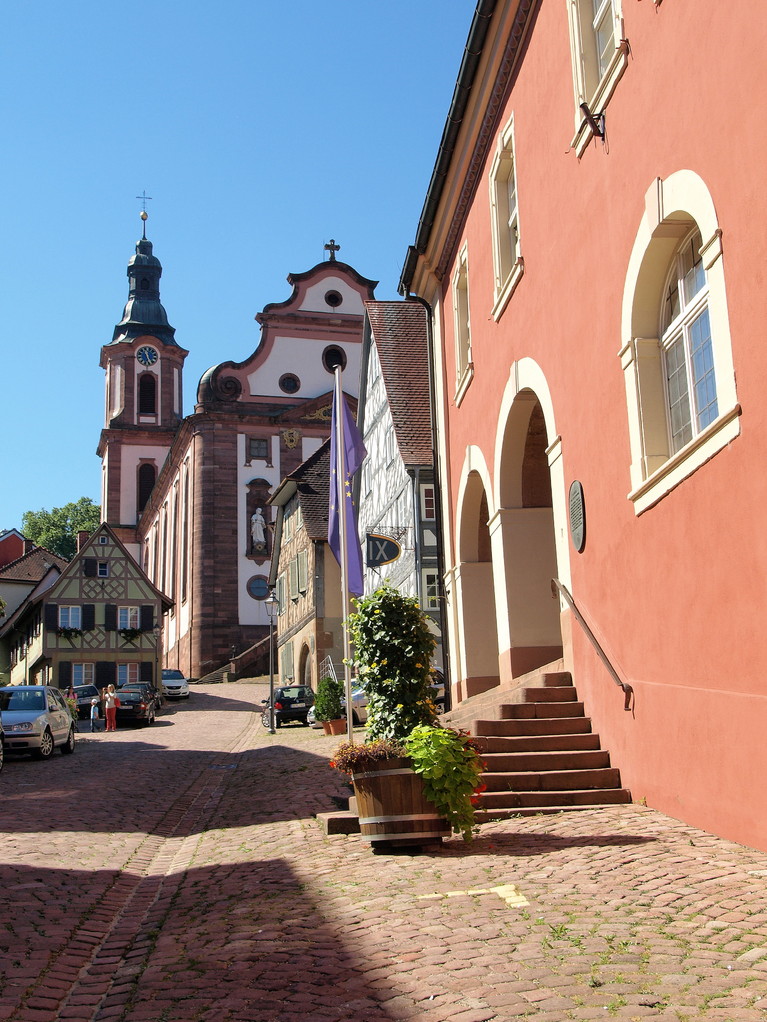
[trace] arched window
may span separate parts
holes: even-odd
[[[144,463],[139,466],[138,473],[137,502],[137,510],[140,514],[144,509],[149,499],[156,480],[156,466],[152,463]]]
[[[139,414],[156,414],[156,397],[157,381],[154,373],[143,373],[139,379]]]
[[[625,379],[631,450],[631,498],[637,515],[654,504],[739,435],[739,417],[724,279],[721,236],[713,201],[701,177],[685,169],[664,180],[657,179],[645,196],[645,213],[634,243],[624,290],[620,357]]]

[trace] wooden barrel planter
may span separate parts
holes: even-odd
[[[434,806],[425,798],[422,778],[412,770],[409,759],[393,758],[370,763],[365,770],[352,774],[362,840],[371,842],[374,848],[389,846],[414,846],[441,842],[442,837],[451,834],[448,822],[439,816]]]

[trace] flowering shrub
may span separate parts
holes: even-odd
[[[370,596],[358,601],[358,610],[348,618],[349,635],[354,646],[354,660],[360,682],[368,696],[368,734],[371,740],[403,741],[416,726],[432,724],[437,718],[437,709],[430,695],[430,660],[436,642],[428,627],[427,618],[419,606],[416,598],[405,596],[387,583]]]
[[[404,747],[398,743],[382,740],[377,740],[363,744],[356,744],[348,741],[341,743],[336,751],[334,759],[330,762],[330,766],[344,773],[351,775],[355,772],[361,771],[374,762],[405,756]]]

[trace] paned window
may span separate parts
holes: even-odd
[[[423,610],[439,610],[439,598],[438,575],[436,569],[422,569],[422,589],[421,602]]]
[[[500,135],[490,174],[490,196],[494,267],[494,305],[493,314],[496,319],[500,316],[523,273],[523,265],[521,257],[517,195],[517,177],[514,147],[513,120],[511,120]]]
[[[139,610],[138,606],[120,606],[118,609],[118,629],[135,629],[139,628]]]
[[[136,684],[140,681],[139,672],[139,663],[117,664],[117,679],[118,687],[127,684]]]
[[[595,120],[603,112],[628,64],[628,47],[623,38],[623,26],[620,0],[568,0],[575,101],[576,136],[573,142],[579,156],[591,138],[593,128],[585,116],[580,104],[586,104]]]
[[[252,436],[249,440],[249,457],[251,460],[256,459],[268,459],[269,451],[269,441],[265,438],[253,438]]]
[[[459,255],[458,262],[453,278],[453,293],[456,371],[456,402],[459,403],[473,375],[471,335],[467,246],[464,246]]]
[[[436,516],[435,501],[435,490],[433,485],[422,485],[420,490],[421,500],[421,512],[422,520],[434,520]]]
[[[99,561],[97,568],[97,576],[100,578],[104,578],[109,577],[109,563],[106,561]]]
[[[77,685],[94,684],[95,676],[95,665],[92,663],[72,663],[72,684]]]
[[[59,615],[59,628],[81,628],[81,607],[77,605],[68,606],[64,605],[58,607]]]
[[[664,354],[671,450],[675,453],[718,416],[718,407],[713,352],[708,304],[708,289],[700,251],[702,243],[700,233],[696,231],[680,245],[666,286],[661,339]]]

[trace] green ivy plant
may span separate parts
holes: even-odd
[[[430,725],[436,720],[438,711],[430,695],[430,661],[436,642],[427,624],[427,618],[419,606],[417,598],[406,596],[386,583],[371,595],[358,601],[356,613],[350,615],[347,623],[354,648],[354,661],[360,682],[368,696],[368,736],[371,741],[379,739],[402,742],[417,725]]]
[[[414,771],[423,778],[425,795],[444,819],[448,820],[454,833],[460,833],[466,842],[472,839],[475,823],[475,804],[479,793],[485,787],[480,778],[484,765],[468,734],[454,729],[421,725],[415,727],[404,743],[406,752],[412,762]]]
[[[341,719],[344,715],[342,703],[343,683],[339,680],[327,676],[320,679],[318,683],[315,704],[315,719],[321,722]]]

